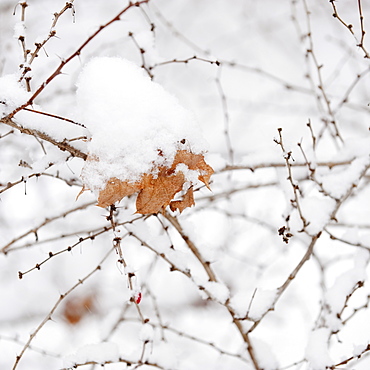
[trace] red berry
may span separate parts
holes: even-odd
[[[138,292],[135,296],[135,302],[136,304],[140,304],[142,297],[142,296],[141,292]]]

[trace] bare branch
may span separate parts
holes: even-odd
[[[113,23],[120,20],[122,15],[127,11],[133,7],[137,7],[147,3],[151,0],[143,0],[134,3],[130,3],[112,19],[101,26],[73,53],[67,58],[62,60],[59,65],[51,75],[41,85],[34,93],[27,102],[23,104],[8,115],[7,117],[9,121],[15,114],[23,109],[28,106],[33,104],[34,101],[51,81],[56,77],[61,74],[64,67],[67,64],[76,57],[80,55],[83,49],[98,35],[106,28],[110,26]]]
[[[44,327],[47,322],[52,319],[53,314],[66,297],[79,286],[83,284],[87,280],[98,271],[101,271],[101,266],[105,261],[113,250],[112,248],[94,269],[84,277],[81,279],[68,290],[63,294],[60,295],[58,299],[54,305],[42,321],[34,331],[30,335],[28,340],[22,349],[19,355],[16,356],[16,360],[12,368],[14,370],[18,367],[20,361],[32,342],[35,338],[40,330]]]
[[[24,134],[30,135],[35,137],[46,141],[54,145],[63,151],[67,151],[74,157],[82,158],[84,160],[88,159],[86,154],[69,144],[67,139],[61,142],[54,139],[50,136],[44,133],[34,129],[26,128],[14,122],[15,121],[8,117],[0,118],[0,122],[16,129],[20,132]]]

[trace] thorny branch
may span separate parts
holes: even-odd
[[[173,225],[194,255],[199,261],[208,275],[210,281],[218,282],[215,274],[209,262],[204,260],[200,253],[198,249],[188,236],[184,232],[180,224],[176,218],[166,213],[165,216],[168,221]],[[258,362],[252,342],[249,336],[245,331],[240,320],[237,319],[235,313],[228,300],[224,304],[232,318],[234,324],[241,335],[244,341],[247,345],[247,350],[254,367],[257,370],[262,370]]]
[[[334,365],[327,368],[331,370],[339,369],[344,365],[346,365],[355,359],[358,359],[366,353],[370,351],[370,343],[366,348],[361,351],[357,356],[352,356]]]
[[[56,353],[53,353],[45,350],[41,348],[36,347],[31,345],[29,345],[28,349],[31,351],[38,353],[44,356],[48,356],[57,358],[61,358],[62,356]],[[24,346],[25,344],[25,342],[20,340],[18,337],[9,337],[2,335],[0,337],[0,341],[2,340],[15,343],[19,345]]]
[[[71,123],[75,125],[82,126],[80,127],[86,128],[86,126],[81,123],[76,122],[70,119],[53,114],[48,113],[32,109],[26,108],[24,108],[25,111],[29,111],[35,113],[43,115],[57,119],[65,121]],[[87,137],[84,137],[84,139],[87,139]]]
[[[12,119],[8,117],[0,118],[0,122],[7,125],[12,127],[17,130],[21,133],[33,136],[40,139],[44,140],[56,146],[62,151],[68,151],[73,157],[77,157],[85,160],[87,159],[87,155],[69,143],[68,139],[62,140],[64,141],[59,141],[44,133],[40,131],[33,129],[24,127],[17,123]],[[23,110],[28,104],[26,106],[22,107]]]
[[[217,280],[214,272],[210,265],[210,263],[203,258],[198,249],[188,236],[186,235],[176,217],[173,216],[166,212],[165,217],[174,227],[179,233],[191,251],[201,264],[204,268],[208,276],[210,282],[211,281],[216,282]]]
[[[157,261],[164,261],[171,271],[176,271],[202,291],[209,301],[217,302],[244,342],[247,352],[243,348],[239,351],[226,350],[224,346],[171,325],[167,320],[167,309],[150,286],[150,279],[143,284],[142,291],[150,298],[139,307],[133,295],[130,302],[124,302],[119,309],[119,315],[102,338],[106,340],[119,332],[120,325],[134,321],[140,324],[147,324],[160,333],[161,343],[168,341],[169,333],[215,350],[220,355],[225,355],[250,364],[256,370],[263,368],[256,353],[257,346],[252,342],[255,331],[269,312],[275,310],[278,302],[313,255],[320,265],[319,253],[325,234],[338,243],[369,250],[367,243],[353,242],[340,235],[349,228],[370,228],[365,222],[361,225],[337,216],[342,205],[355,198],[358,183],[362,178],[362,187],[367,184],[365,177],[370,166],[366,166],[344,195],[338,199],[334,197],[325,189],[316,176],[316,172],[321,166],[329,169],[351,165],[356,158],[343,157],[339,160],[310,162],[310,158],[299,143],[304,161],[295,161],[283,141],[282,128],[276,141],[283,153],[283,160],[249,164],[241,164],[234,160],[238,155],[229,138],[229,114],[234,100],[224,91],[219,74],[216,81],[223,111],[225,124],[224,136],[228,143],[229,164],[218,171],[219,176],[213,181],[220,184],[223,172],[233,173],[239,178],[238,185],[229,183],[214,194],[205,196],[199,195],[198,200],[204,201],[192,215],[206,211],[222,214],[234,227],[220,248],[223,257],[232,255],[240,262],[248,259],[253,266],[265,271],[266,266],[250,253],[250,246],[259,233],[245,225],[250,222],[263,226],[272,235],[276,235],[276,225],[273,219],[265,219],[265,213],[254,213],[253,205],[246,204],[248,208],[228,207],[236,204],[228,201],[231,195],[237,196],[247,194],[250,189],[263,191],[267,188],[276,189],[279,183],[273,179],[263,177],[264,173],[271,172],[278,168],[286,168],[288,172],[288,183],[293,195],[291,205],[296,209],[303,224],[302,228],[305,238],[296,237],[291,239],[304,243],[304,253],[276,290],[276,294],[271,304],[262,314],[258,320],[252,320],[249,316],[251,304],[245,306],[247,314],[242,318],[232,303],[238,283],[244,289],[247,285],[236,280],[230,282],[230,298],[220,303],[212,292],[200,285],[193,270],[185,268],[150,236],[140,237],[133,222],[144,221],[139,226],[147,230],[149,235],[153,231],[148,226],[154,217],[139,217],[121,216],[112,206],[106,219],[111,224],[74,232],[57,231],[57,235],[39,241],[38,231],[56,220],[60,220],[76,211],[88,208],[92,203],[73,208],[43,222],[14,238],[0,250],[4,255],[17,250],[67,238],[78,238],[66,248],[53,252],[29,270],[19,273],[20,278],[32,271],[36,270],[56,256],[69,252],[82,243],[107,234],[113,234],[113,247],[108,252],[115,250],[128,278],[128,287],[134,292],[136,275],[128,269],[128,259],[122,241],[137,240],[143,249],[153,256],[152,266],[156,267]],[[307,57],[312,61],[316,74],[310,77],[312,86],[311,90],[289,82],[261,68],[247,66],[241,62],[233,62],[219,58],[210,58],[211,54],[186,37],[153,5],[154,14],[174,36],[184,42],[199,54],[186,58],[172,58],[149,66],[145,50],[138,42],[134,33],[128,34],[139,51],[142,65],[150,77],[154,77],[153,72],[170,64],[183,65],[201,63],[250,73],[275,82],[285,89],[308,96],[318,95],[318,107],[326,112],[324,122],[335,138],[340,138],[338,127],[342,107],[351,105],[347,102],[359,82],[364,81],[370,70],[366,69],[355,77],[340,96],[339,103],[333,109],[331,98],[326,89],[326,82],[322,73],[323,67],[316,56],[311,33],[311,14],[304,0],[308,33],[300,33],[308,42]],[[83,124],[61,116],[29,108],[56,76],[62,73],[63,67],[73,59],[78,57],[85,48],[101,31],[120,18],[122,14],[132,7],[150,2],[146,1],[131,3],[113,19],[103,25],[80,46],[77,50],[64,60],[34,93],[27,103],[18,108],[7,117],[1,118],[0,122],[10,126],[11,130],[0,136],[12,138],[17,131],[48,142],[76,157],[86,160],[87,154],[73,146],[72,141],[87,139],[85,136],[58,141],[39,131],[22,127],[15,119],[16,112],[24,110],[84,127]],[[185,213],[180,216],[165,213],[156,216],[171,244],[168,250],[175,252],[171,237],[172,230],[185,244],[198,269],[209,282],[220,283],[226,273],[207,260],[201,249],[186,232],[181,221],[191,215]],[[308,235],[309,222],[301,205],[302,190],[306,184],[335,201],[335,206],[330,213],[327,225],[313,235]],[[147,366],[162,369],[166,368],[161,362],[145,360],[149,345],[145,341],[134,361],[123,355],[116,360],[76,362],[74,368],[92,365],[102,366],[117,363],[138,368]],[[101,268],[104,258],[97,267],[61,296],[37,328],[32,331],[14,365],[15,369],[27,350],[33,350],[31,343],[48,321],[53,319],[56,311],[66,296]],[[42,42],[36,44],[33,52],[27,49],[25,38],[19,39],[26,62],[31,64],[48,41],[56,35],[55,27],[60,17],[69,9],[74,12],[72,0],[67,2],[60,12],[55,14],[50,32]],[[234,243],[233,234],[239,226],[251,233],[244,239],[246,255],[235,251],[229,246]],[[369,59],[365,46],[364,17],[361,0],[357,0],[361,34],[357,45]],[[370,351],[369,345],[357,356],[351,356],[327,368],[332,370],[341,368]],[[323,141],[323,130],[316,136],[309,119],[308,126],[311,132],[313,153],[316,153],[318,140]],[[344,325],[360,311],[368,309],[369,301],[368,297],[366,303],[359,306],[342,321]],[[347,25],[339,15],[334,0],[330,0],[336,18],[355,36],[352,25]],[[127,317],[128,307],[134,307],[133,302],[140,313],[134,320]],[[29,67],[25,62],[22,77],[30,90]],[[4,184],[0,194],[25,181],[22,177],[19,181]],[[24,23],[27,1],[21,4],[21,18]],[[156,323],[145,318],[147,311],[154,312]],[[306,168],[306,175],[293,177],[293,172]],[[300,365],[303,360],[278,369],[294,368]],[[154,36],[155,23],[145,14]],[[34,173],[27,177],[37,177],[41,175],[58,177],[58,175]],[[320,270],[324,281],[327,272],[323,263]],[[28,243],[24,238],[35,235],[36,241]],[[123,236],[118,231],[120,225],[128,231]],[[244,175],[251,176],[252,181],[243,180]],[[137,249],[137,255],[141,256],[143,250]],[[274,240],[273,245],[274,250],[279,244]],[[160,279],[153,271],[154,280]],[[351,297],[352,293],[346,299],[345,306]],[[284,248],[284,253],[292,244]],[[104,249],[107,243],[101,242]]]
[[[92,230],[81,232],[75,232],[68,235],[62,235],[56,238],[57,240],[64,237],[73,236],[85,233],[87,236],[78,238],[78,241],[61,250],[54,252],[50,251],[47,258],[38,263],[33,267],[23,272],[19,271],[17,276],[21,279],[27,274],[35,270],[40,270],[41,266],[53,258],[67,252],[71,252],[75,247],[88,240],[95,240],[99,236],[104,234],[113,229],[113,225],[109,226],[106,226],[99,228],[96,230]],[[116,226],[124,226],[128,224],[131,224],[143,217],[139,217],[128,221],[117,223]],[[14,247],[6,252],[4,254],[30,246],[30,244],[26,244],[19,247]],[[134,276],[129,276],[130,280],[130,285],[131,291],[133,286],[132,283],[132,277]],[[49,239],[39,242],[50,242],[56,239]],[[127,234],[120,237],[120,241],[130,234]],[[117,250],[117,246],[118,245],[114,244],[115,249]],[[31,245],[37,244],[38,240],[34,243]],[[113,242],[117,244],[117,240]],[[35,233],[35,230],[30,231]],[[42,226],[46,225],[45,222]],[[119,262],[122,263],[121,259]]]
[[[163,367],[156,363],[148,361],[141,361],[139,360],[135,361],[122,358],[120,358],[116,361],[113,361],[109,360],[101,362],[93,361],[88,361],[81,363],[77,363],[73,365],[73,368],[78,368],[89,365],[98,365],[102,367],[105,367],[105,365],[120,363],[126,364],[128,366],[136,366],[133,368],[137,368],[143,366],[147,366],[159,369],[161,369],[165,370],[166,368]],[[60,370],[70,370],[70,368],[63,368]]]
[[[109,228],[105,228],[95,233],[93,233],[85,237],[79,237],[78,241],[64,249],[60,250],[56,252],[52,252],[50,251],[47,258],[46,258],[42,261],[38,263],[33,267],[23,272],[19,271],[18,274],[19,279],[23,279],[24,276],[29,273],[35,270],[40,270],[42,266],[52,258],[56,257],[66,252],[71,252],[75,247],[79,245],[83,242],[87,240],[93,240],[97,237],[105,233],[109,230]]]
[[[70,61],[79,56],[84,48],[97,36],[105,29],[115,22],[120,20],[122,15],[126,12],[133,7],[138,7],[149,2],[151,0],[144,0],[133,3],[131,2],[121,11],[113,18],[109,21],[102,25],[89,37],[86,40],[78,49],[67,58],[62,60],[59,65],[51,75],[40,86],[33,94],[28,101],[17,108],[7,116],[8,122],[18,112],[32,104],[50,82],[56,77],[61,74],[63,69]]]
[[[100,271],[102,267],[101,266],[112,252],[114,249],[110,249],[108,252],[96,267],[89,273],[72,286],[72,287],[63,294],[60,295],[58,299],[54,305],[42,321],[34,331],[30,335],[28,340],[22,349],[20,353],[16,356],[16,360],[12,368],[14,370],[18,367],[20,361],[32,342],[40,331],[45,325],[49,320],[51,320],[53,315],[57,309],[67,296],[72,292],[79,286],[81,285],[93,275],[98,271]]]
[[[50,31],[47,37],[43,41],[39,42],[35,42],[35,49],[31,53],[31,49],[26,49],[25,42],[25,35],[18,37],[24,51],[24,63],[20,66],[23,70],[20,79],[21,82],[24,78],[26,80],[27,90],[31,92],[30,82],[33,77],[27,76],[31,71],[31,65],[33,62],[39,55],[40,50],[45,47],[45,46],[49,40],[56,36],[57,32],[55,29],[55,27],[59,19],[68,9],[71,9],[74,14],[73,5],[74,0],[71,0],[66,2],[65,6],[58,12],[54,13],[54,19],[52,23]],[[22,9],[21,20],[23,23],[25,20],[25,9],[28,5],[26,1],[22,3],[18,3],[20,4]]]
[[[130,234],[128,232],[126,235],[118,237],[118,236],[114,237],[113,242],[114,248],[119,257],[118,261],[124,268],[124,272],[127,277],[128,281],[129,288],[131,293],[130,301],[134,303],[142,323],[146,323],[148,321],[144,317],[139,306],[139,302],[136,297],[136,294],[142,294],[137,289],[136,284],[133,282],[136,278],[135,272],[127,270],[128,266],[123,256],[121,245],[121,240],[126,236]],[[112,229],[114,232],[114,227],[112,224]]]
[[[317,78],[319,83],[318,85],[318,89],[325,103],[327,112],[330,118],[329,125],[332,125],[334,128],[335,136],[339,138],[342,143],[343,141],[338,129],[338,124],[335,116],[331,106],[331,102],[325,88],[323,79],[322,72],[323,65],[319,63],[316,53],[314,49],[314,44],[312,38],[311,22],[310,17],[310,12],[306,0],[302,0],[305,8],[307,19],[307,28],[308,30],[307,35],[309,42],[309,47],[307,50],[307,56],[310,55],[316,69],[317,73]]]
[[[227,67],[233,69],[239,70],[247,73],[260,75],[268,80],[270,80],[280,85],[286,89],[295,92],[297,92],[308,95],[312,95],[312,91],[309,89],[284,80],[284,79],[258,67],[250,66],[232,61],[224,59],[209,59],[201,57],[197,55],[192,56],[187,58],[181,59],[176,58],[169,60],[157,63],[149,67],[148,66],[149,71],[153,71],[159,67],[164,66],[171,64],[187,64],[192,61],[198,61],[206,63],[213,65]]]
[[[224,118],[224,135],[226,142],[226,146],[228,154],[229,160],[230,165],[233,165],[234,161],[234,156],[233,147],[230,136],[230,119],[228,105],[227,100],[221,80],[221,74],[222,68],[218,68],[218,73],[216,78],[216,82],[217,88],[221,98]]]
[[[292,7],[293,11],[292,18],[302,41],[306,39],[308,40],[308,46],[305,55],[308,70],[306,76],[310,82],[312,91],[316,97],[319,109],[326,111],[326,117],[321,118],[324,124],[323,128],[318,136],[320,140],[325,130],[328,129],[333,132],[332,134],[334,138],[338,138],[340,142],[344,142],[338,128],[338,123],[332,108],[332,103],[326,89],[324,81],[322,69],[325,66],[319,62],[315,49],[313,39],[311,23],[311,13],[308,7],[306,0],[302,0],[306,19],[306,26],[307,30],[306,32],[302,32],[297,20],[297,17],[295,13],[296,3],[294,0],[292,2]],[[309,60],[312,60],[315,71],[317,83],[315,78],[309,67]]]
[[[255,354],[253,346],[249,337],[245,332],[241,322],[237,317],[229,302],[227,300],[224,305],[228,311],[232,318],[234,324],[241,335],[244,341],[247,345],[247,350],[249,354],[254,367],[257,370],[262,370],[259,365]],[[209,277],[210,281],[217,282],[217,280],[213,271],[211,268],[209,263],[204,261],[195,245],[193,244],[189,238],[183,231],[180,224],[178,222],[173,216],[166,214],[165,216],[168,220],[168,215],[172,220],[177,230],[180,234],[190,249],[194,254],[198,260],[203,261],[202,265]],[[192,275],[189,270],[183,270],[171,261],[164,253],[160,253],[154,248],[133,233],[132,232],[132,236],[139,240],[141,244],[152,251],[167,262],[171,267],[171,271],[177,271],[183,274],[190,279],[197,285]],[[205,288],[201,286],[198,286],[199,289],[203,291],[212,299],[212,294]]]
[[[81,210],[85,209],[95,203],[96,202],[90,202],[83,205],[79,206],[78,206],[65,212],[60,215],[55,216],[50,218],[47,218],[41,223],[37,226],[32,229],[27,231],[9,242],[4,246],[0,249],[0,252],[6,254],[12,246],[14,244],[20,240],[31,234],[34,234],[37,242],[38,236],[38,232],[41,228],[50,223],[61,218],[63,218],[70,214],[75,212]]]
[[[281,148],[288,172],[288,178],[287,178],[291,185],[293,192],[293,199],[291,199],[291,203],[294,208],[296,208],[298,212],[303,225],[301,230],[304,231],[308,225],[308,223],[303,214],[300,204],[300,189],[298,184],[294,181],[291,167],[292,153],[291,151],[286,151],[283,141],[282,132],[282,128],[278,128],[279,139],[275,139],[276,144],[278,144]]]
[[[361,0],[358,0],[358,9],[360,25],[360,29],[361,33],[360,40],[358,40],[353,29],[353,25],[351,23],[347,23],[340,15],[337,8],[336,1],[337,0],[329,0],[333,10],[333,17],[339,21],[354,37],[356,41],[356,46],[360,48],[363,52],[365,58],[369,59],[370,55],[365,46],[364,43],[365,34],[366,34],[364,27],[364,19]]]
[[[357,242],[352,242],[341,237],[336,236],[326,228],[324,230],[329,236],[331,240],[336,240],[342,243],[357,247],[365,249],[370,251],[370,246],[364,245],[363,243]]]
[[[259,169],[276,168],[282,168],[286,167],[286,163],[282,162],[269,162],[250,165],[228,165],[223,168],[216,173],[220,172],[239,170],[249,170],[253,172]],[[316,167],[327,167],[330,169],[334,167],[348,165],[353,161],[351,160],[345,160],[347,161],[329,162],[319,162],[315,163]],[[293,161],[295,162],[290,162],[290,167],[306,167],[308,163],[304,162]]]
[[[269,308],[265,311],[257,321],[255,321],[248,331],[249,334],[254,331],[268,313],[269,312],[274,310],[276,304],[282,296],[285,291],[296,277],[299,272],[304,265],[311,257],[315,246],[317,242],[321,235],[321,231],[320,233],[312,237],[311,241],[305,253],[299,262],[293,270],[289,275],[283,284],[278,288],[277,288],[275,297]],[[246,317],[241,320],[250,319]]]

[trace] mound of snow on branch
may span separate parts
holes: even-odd
[[[192,114],[181,106],[176,98],[168,93],[158,84],[154,82],[147,76],[145,71],[129,61],[119,58],[101,57],[92,59],[84,68],[78,80],[77,100],[80,119],[88,129],[91,135],[88,145],[89,156],[94,160],[87,161],[82,174],[86,187],[95,192],[100,191],[111,178],[133,182],[138,181],[143,174],[153,173],[155,176],[155,170],[162,166],[170,167],[178,150],[187,150],[198,155],[206,150],[206,145],[194,118]]]

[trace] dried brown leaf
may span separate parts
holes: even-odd
[[[116,178],[111,178],[107,183],[104,189],[99,192],[98,203],[97,205],[104,208],[111,205],[127,196],[131,195],[137,192],[142,189],[141,183],[130,183],[126,181],[122,181]]]
[[[96,299],[95,294],[92,293],[85,296],[78,296],[68,299],[65,304],[62,313],[65,319],[69,324],[74,325],[78,323],[86,316],[97,310],[96,309]]]
[[[195,154],[185,150],[179,150],[176,155],[173,163],[172,168],[175,169],[178,164],[182,163],[186,165],[191,170],[197,170],[199,173],[198,179],[201,181],[209,188],[209,181],[211,176],[214,172],[213,168],[206,163],[202,154]]]
[[[98,206],[105,208],[119,201],[126,196],[139,192],[136,202],[137,213],[146,214],[151,214],[161,212],[169,205],[172,211],[179,209],[180,213],[186,208],[194,205],[193,188],[191,187],[184,196],[182,200],[172,201],[175,195],[182,190],[184,183],[187,181],[184,174],[180,171],[176,171],[176,167],[180,164],[184,164],[191,170],[196,170],[199,174],[198,179],[204,183],[209,189],[209,181],[211,176],[214,172],[211,166],[206,163],[202,154],[195,154],[185,150],[178,150],[171,167],[163,167],[157,168],[158,174],[155,176],[151,174],[144,174],[140,180],[134,183],[126,181],[122,181],[114,177],[109,180],[104,189],[99,192],[98,202]],[[88,160],[98,160],[98,158],[89,155]],[[160,151],[159,155],[162,155]]]
[[[182,200],[172,201],[170,203],[170,208],[173,212],[178,209],[180,212],[181,213],[186,208],[195,205],[193,193],[193,188],[191,187],[186,193],[183,197],[183,199]]]
[[[151,175],[144,175],[143,182],[143,187],[138,196],[136,202],[137,213],[146,214],[150,214],[157,213],[164,209],[171,201],[177,192],[181,191],[186,177],[180,172],[176,173],[167,177],[160,173],[156,179]]]

